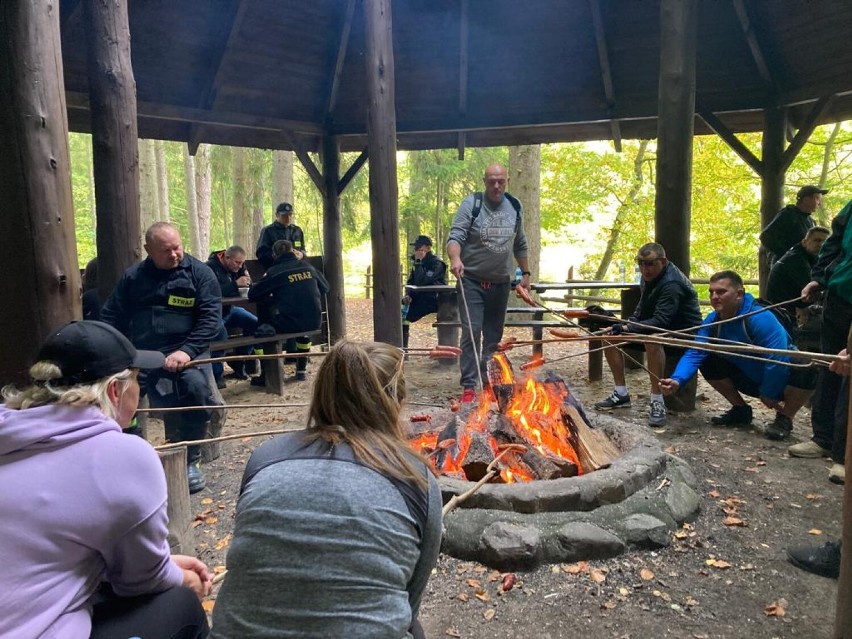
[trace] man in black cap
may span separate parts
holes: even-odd
[[[303,229],[292,223],[293,215],[293,207],[291,203],[283,202],[276,207],[275,221],[262,229],[257,243],[256,256],[265,269],[269,269],[274,262],[273,247],[278,240],[288,240],[292,245],[294,254],[300,260],[306,254]]]
[[[823,195],[828,194],[828,189],[822,189],[813,185],[806,185],[798,190],[796,204],[785,206],[761,232],[760,241],[767,250],[772,264],[803,239],[808,230],[816,225],[812,215],[821,205]]]
[[[439,284],[446,285],[446,264],[431,251],[432,241],[428,236],[419,235],[412,244],[414,248],[414,266],[405,285],[423,286]],[[437,293],[432,293],[411,291],[407,290],[402,300],[403,308],[403,347],[408,348],[410,324],[429,314],[437,312]]]

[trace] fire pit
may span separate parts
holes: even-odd
[[[444,502],[470,489],[484,474],[486,466],[498,455],[496,476],[444,517],[445,530],[442,551],[454,557],[475,560],[501,570],[531,569],[540,564],[612,557],[631,547],[661,547],[669,544],[672,532],[695,515],[699,505],[696,479],[685,462],[665,452],[647,428],[599,414],[590,419],[565,383],[549,371],[542,382],[530,375],[517,382],[506,359],[498,357],[488,371],[493,395],[456,412],[436,411],[412,439],[412,446],[429,456],[438,472]]]

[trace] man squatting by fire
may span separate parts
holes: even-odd
[[[454,218],[447,244],[447,254],[450,259],[451,271],[458,279],[463,309],[460,314],[462,323],[460,368],[463,391],[462,402],[472,402],[475,397],[474,388],[478,379],[477,365],[483,374],[488,361],[496,351],[504,330],[505,316],[514,268],[513,256],[522,271],[521,287],[530,288],[530,274],[528,262],[528,246],[522,223],[522,206],[518,200],[505,191],[509,181],[506,167],[494,163],[486,169],[483,180],[486,191],[470,195],[463,200]]]

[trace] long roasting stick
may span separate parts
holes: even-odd
[[[183,367],[188,368],[211,363],[234,361],[257,360],[269,360],[291,358],[320,357],[327,356],[327,352],[319,351],[315,352],[280,353],[262,354],[230,355],[219,357],[215,357],[192,360]],[[412,356],[425,356],[435,359],[456,358],[458,354],[459,349],[442,345],[431,348],[399,349]]]
[[[167,407],[157,408],[153,407],[143,408],[138,408],[136,412],[141,413],[178,412],[197,410],[239,409],[250,408],[277,408],[306,407],[310,405],[307,403],[266,404],[256,403],[249,404],[234,404],[212,405],[195,406]]]
[[[486,483],[499,473],[497,465],[502,456],[514,449],[508,448],[499,453],[486,467],[486,474],[473,486],[460,495],[455,495],[442,507],[442,516],[446,516],[451,511],[460,504],[466,500],[476,492]]]

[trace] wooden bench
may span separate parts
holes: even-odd
[[[273,353],[279,354],[283,353],[282,345],[286,340],[303,336],[321,335],[322,331],[318,329],[313,331],[288,334],[280,333],[273,336],[263,337],[248,336],[232,337],[225,340],[214,341],[210,345],[211,352],[227,351],[246,346],[264,346],[264,350],[271,349]],[[283,359],[279,358],[260,360],[265,379],[265,388],[267,392],[283,395],[284,389]]]

